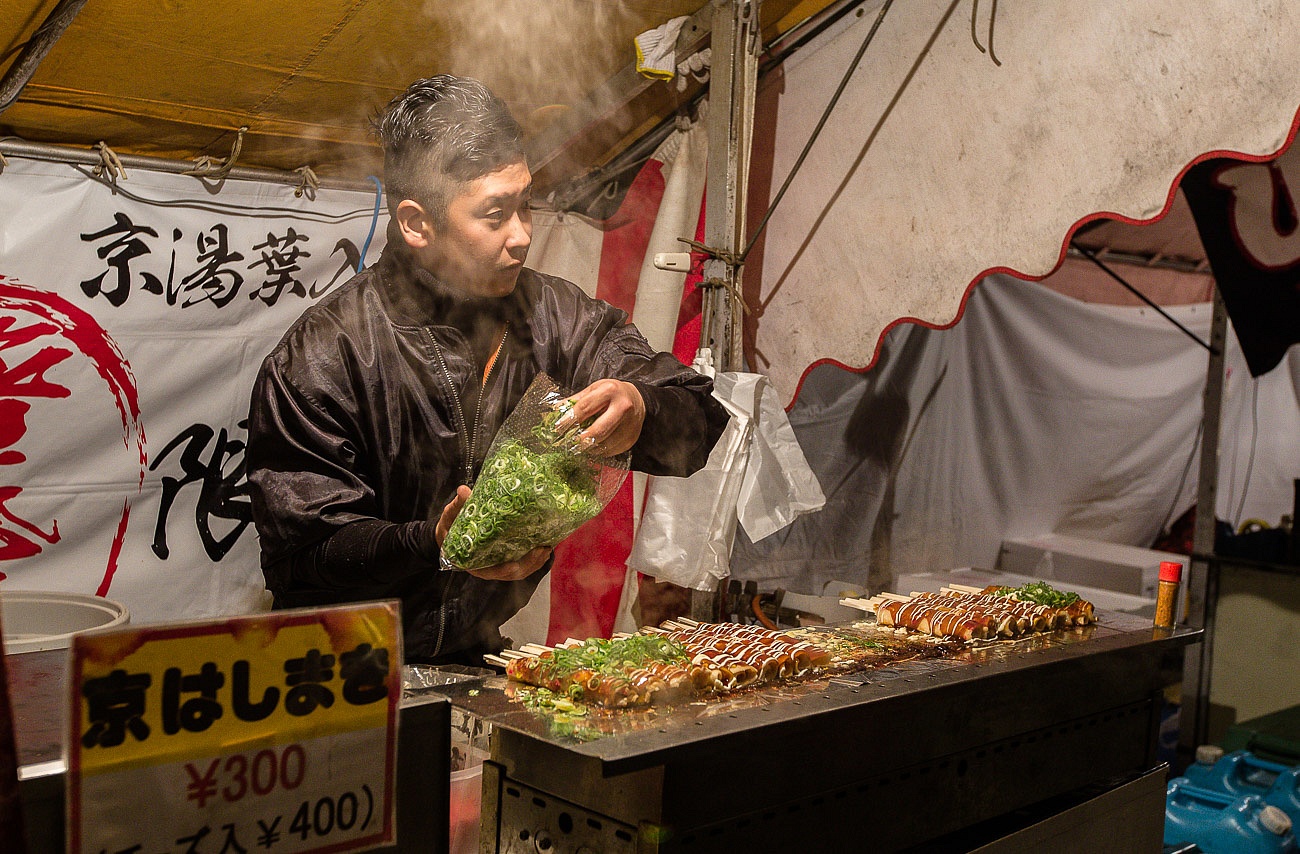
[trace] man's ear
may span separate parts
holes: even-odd
[[[421,204],[411,199],[404,199],[398,204],[396,212],[397,223],[404,240],[412,249],[423,249],[428,247],[433,237],[433,226],[431,218]]]

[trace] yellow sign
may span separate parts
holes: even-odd
[[[281,852],[367,847],[391,841],[397,708],[401,697],[400,623],[396,603],[376,603],[171,625],[153,625],[74,637],[71,654],[68,777],[69,851],[202,850],[199,840],[224,833],[214,850],[265,847]],[[150,822],[113,821],[114,814],[129,816],[147,807]]]

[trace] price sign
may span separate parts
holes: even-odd
[[[74,637],[71,648],[67,789],[68,851],[72,854],[235,854],[243,852],[349,851],[394,842],[394,783],[401,652],[397,603],[374,603],[162,626],[153,625]]]

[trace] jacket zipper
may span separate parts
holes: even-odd
[[[495,352],[483,375],[472,428],[467,424],[461,399],[451,375],[440,346],[427,327],[421,327],[422,332],[431,345],[438,360],[440,369],[451,393],[457,416],[461,424],[462,449],[465,455],[465,482],[468,484],[472,478],[472,468],[478,430],[481,420],[481,407],[487,384],[507,338],[509,327],[507,323]],[[440,652],[443,645],[446,625],[445,614],[446,604],[440,604],[438,612],[439,626],[437,638],[432,655],[436,657]]]
[[[439,622],[439,628],[437,638],[432,656],[436,657],[440,652],[443,644],[445,631],[445,604],[441,604],[438,612]]]
[[[422,331],[432,347],[438,359],[440,369],[449,388],[461,426],[462,449],[465,456],[465,481],[468,485],[472,478],[472,469],[481,417],[482,402],[488,381],[495,367],[498,355],[503,349],[510,328],[507,323],[493,358],[490,362],[483,376],[472,425],[466,419],[461,398],[449,370],[441,348],[427,327],[421,327]]]

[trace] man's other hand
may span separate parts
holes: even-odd
[[[471,575],[485,580],[508,581],[520,580],[531,575],[540,569],[549,558],[553,550],[549,547],[537,547],[516,560],[489,567],[466,571]]]
[[[533,549],[518,559],[493,566],[467,571],[472,575],[487,580],[511,581],[526,578],[541,568],[549,558],[553,550],[549,547],[539,547]],[[472,494],[470,487],[461,484],[451,502],[447,504],[441,514],[435,530],[436,543],[441,549],[451,525]]]
[[[562,419],[558,426],[563,430],[573,423],[585,423],[595,418],[581,433],[582,444],[601,456],[614,456],[630,449],[640,436],[646,413],[645,402],[636,387],[630,383],[612,379],[601,379],[570,397],[573,404],[569,417],[574,420]]]

